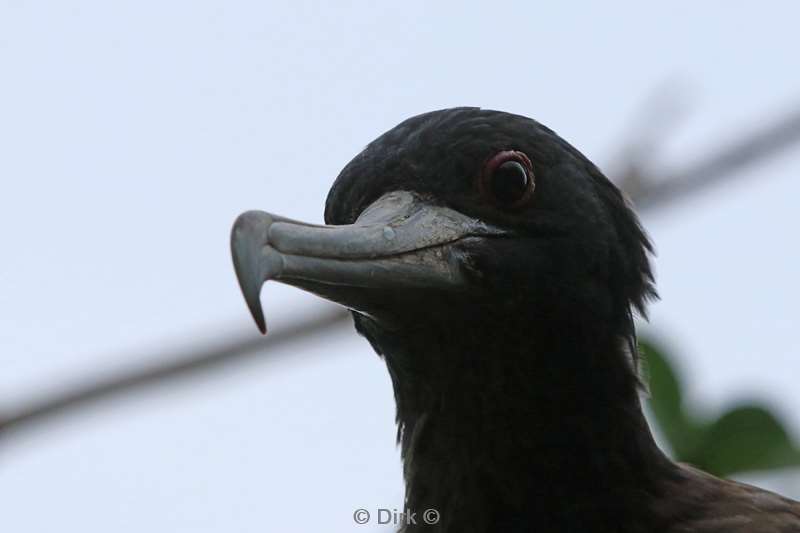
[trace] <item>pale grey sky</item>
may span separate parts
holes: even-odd
[[[159,347],[211,340],[234,331],[255,331],[241,299],[228,258],[228,230],[236,214],[248,208],[262,208],[304,220],[321,221],[324,197],[335,175],[367,142],[408,116],[444,106],[475,105],[530,115],[553,128],[603,167],[612,160],[644,100],[666,80],[678,80],[691,111],[658,161],[686,164],[722,143],[775,118],[789,105],[800,105],[800,71],[796,63],[798,3],[764,1],[747,9],[720,2],[674,2],[656,8],[634,3],[443,3],[95,2],[4,1],[0,4],[0,177],[0,241],[5,251],[0,271],[0,405],[71,383]],[[293,349],[295,356],[237,370],[108,406],[2,444],[0,451],[0,508],[8,531],[340,532],[381,530],[352,523],[354,509],[401,506],[400,462],[394,446],[393,400],[383,364],[350,329]],[[740,180],[643,219],[657,246],[658,284],[663,300],[652,307],[651,330],[674,346],[694,397],[716,410],[740,398],[760,398],[778,407],[800,435],[797,316],[799,256],[796,242],[799,149],[750,170]],[[264,290],[267,318],[276,328],[320,306],[313,297],[273,284]],[[753,477],[800,497],[799,474],[779,480]]]

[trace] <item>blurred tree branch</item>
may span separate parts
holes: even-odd
[[[671,175],[657,176],[641,167],[640,162],[635,161],[627,165],[627,171],[619,180],[619,184],[631,198],[639,211],[645,211],[667,206],[679,200],[730,180],[747,167],[766,160],[800,141],[800,107],[786,114],[778,120],[757,132],[748,135],[724,147],[709,157]]]
[[[111,375],[81,384],[68,391],[22,403],[16,410],[0,412],[0,438],[5,437],[11,432],[39,424],[89,405],[124,395],[216,370],[222,366],[240,362],[254,354],[269,355],[275,350],[326,332],[346,322],[349,314],[337,308],[273,332],[268,337],[262,337],[253,330],[253,334],[235,336],[209,347],[189,347],[179,351],[168,352],[153,359],[165,362],[148,366],[120,369]]]
[[[78,385],[74,389],[41,398],[23,399],[18,407],[0,411],[0,439],[20,430],[40,424],[90,405],[166,383],[212,371],[223,365],[242,361],[245,356],[257,353],[269,356],[270,350],[325,332],[345,323],[349,315],[344,310],[337,310],[301,321],[290,327],[272,332],[265,338],[253,336],[233,336],[212,347],[189,347],[177,352],[166,353],[157,359],[165,362],[154,365],[136,368],[123,368],[104,378]],[[800,141],[800,108],[787,113],[779,120],[760,131],[743,136],[740,140],[722,148],[710,156],[669,176],[653,176],[649,171],[646,175],[638,161],[627,165],[627,170],[619,182],[641,212],[670,205],[688,196],[732,178],[745,167],[755,164]]]

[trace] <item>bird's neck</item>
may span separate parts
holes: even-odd
[[[471,327],[437,328],[425,334],[405,335],[385,351],[395,387],[405,477],[407,511],[416,514],[418,526],[410,525],[405,531],[477,533],[529,531],[532,523],[541,525],[540,531],[595,533],[638,531],[633,524],[646,523],[647,495],[656,491],[657,483],[672,467],[654,443],[640,407],[637,380],[620,336],[612,335],[604,339],[599,332],[575,331],[566,336],[502,326],[475,324]],[[434,528],[420,520],[426,509],[436,509],[441,521]]]

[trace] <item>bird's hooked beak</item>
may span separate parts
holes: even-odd
[[[376,289],[458,289],[465,286],[461,254],[453,244],[465,238],[504,234],[502,230],[449,208],[432,204],[409,192],[399,191],[386,194],[366,208],[353,225],[323,226],[299,222],[261,211],[248,211],[238,217],[232,229],[231,248],[235,270],[246,302],[261,332],[266,334],[266,325],[260,301],[260,291],[264,282],[271,279],[306,289],[359,311],[358,306],[342,295],[350,293],[349,288]]]

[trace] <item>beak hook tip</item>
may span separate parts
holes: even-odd
[[[257,326],[259,330],[262,335],[267,335],[267,327],[266,322],[261,309],[260,305],[254,309],[251,309],[252,314]]]
[[[265,212],[250,211],[238,216],[231,233],[231,249],[235,273],[249,310],[261,334],[267,334],[267,327],[260,299],[260,290],[266,278],[259,263],[261,259],[261,240],[271,221],[270,217]]]

